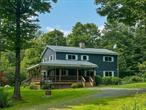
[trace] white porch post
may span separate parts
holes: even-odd
[[[94,69],[94,80],[95,82],[96,73],[96,69]]]
[[[61,79],[62,69],[60,67],[59,72],[59,81],[61,81]]]
[[[42,75],[44,79],[44,75],[46,79],[47,77],[47,69],[42,69],[41,71],[41,75]]]
[[[79,81],[79,72],[77,67],[77,81]]]

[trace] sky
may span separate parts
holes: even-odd
[[[94,0],[58,0],[58,2],[52,6],[51,13],[42,14],[39,16],[40,22],[41,30],[45,32],[55,30],[53,29],[57,29],[61,31],[66,35],[71,32],[72,28],[77,22],[86,23],[94,23],[101,29],[102,29],[106,20],[106,18],[104,17],[99,16],[96,12],[97,4],[96,6]]]

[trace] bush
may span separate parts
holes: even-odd
[[[39,89],[38,85],[32,84],[28,87],[33,90],[38,90]]]
[[[122,84],[126,84],[131,83],[130,78],[130,76],[127,76],[122,79]]]
[[[80,83],[73,83],[71,86],[71,88],[82,88],[84,86]]]
[[[133,82],[142,82],[143,80],[144,79],[138,76],[132,76],[130,79],[131,84]]]
[[[102,84],[109,85],[116,85],[121,83],[121,79],[117,77],[103,77],[102,80]]]
[[[0,108],[4,108],[9,106],[9,103],[8,94],[4,92],[4,91],[1,87],[0,90]]]
[[[8,85],[13,86],[14,86],[15,78],[15,73],[11,72],[7,73],[6,72],[5,78]],[[26,79],[26,75],[23,73],[24,74],[20,74],[20,80],[22,81]]]
[[[112,79],[111,81],[112,77],[103,77],[102,80],[102,84],[108,85],[112,84]]]
[[[102,83],[102,80],[101,75],[100,77],[99,75],[95,77],[95,81],[96,85],[98,85]]]
[[[115,85],[121,84],[121,79],[117,77],[112,77],[112,84]]]

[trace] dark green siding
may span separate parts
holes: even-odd
[[[56,55],[56,59],[59,60],[65,60],[66,58],[66,54],[74,54],[78,55],[78,60],[81,60],[81,55],[88,55],[89,57],[89,62],[91,62],[97,65],[98,66],[97,70],[97,74],[100,75],[102,75],[103,71],[114,71],[116,76],[118,72],[117,71],[117,64],[118,66],[117,61],[117,55],[109,55],[95,54],[88,54],[74,53],[61,52],[57,52]],[[103,62],[103,56],[110,56],[114,57],[114,62]]]

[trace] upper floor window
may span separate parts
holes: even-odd
[[[78,60],[78,56],[74,54],[67,54],[66,57],[67,60]]]
[[[46,58],[42,59],[42,62],[47,62],[48,60],[49,59]]]
[[[87,55],[81,55],[81,60],[89,60],[89,56]]]
[[[103,71],[103,77],[110,76],[110,77],[114,77],[114,71]]]
[[[49,57],[49,61],[52,60],[53,60],[53,55],[52,55]]]
[[[103,61],[106,62],[114,62],[114,57],[108,56],[103,56]]]

